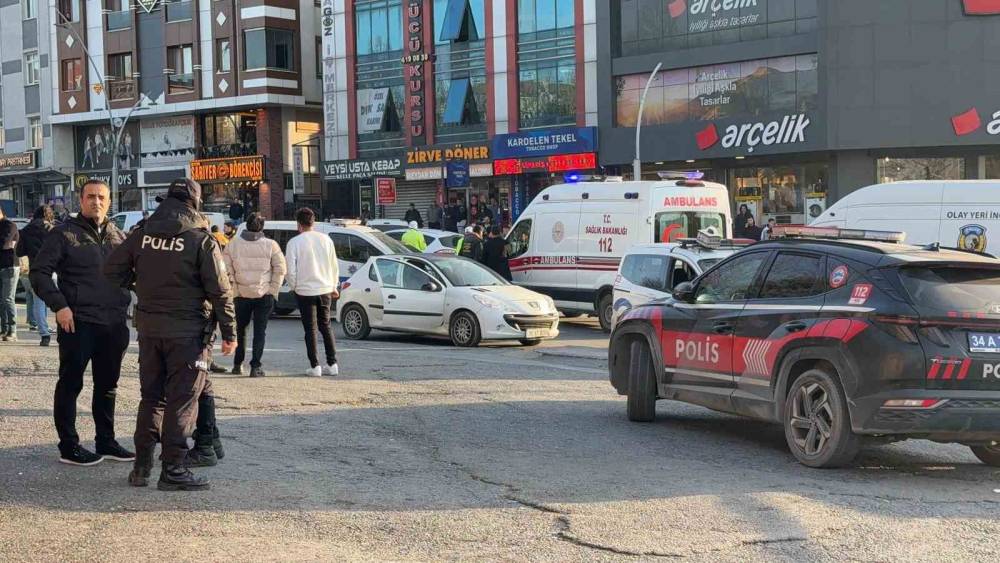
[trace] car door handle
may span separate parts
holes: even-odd
[[[388,294],[388,299],[396,299],[397,297],[396,295],[390,294],[389,296]]]
[[[724,335],[728,335],[734,333],[734,328],[732,324],[727,322],[718,322],[713,325],[713,331],[717,334]]]
[[[371,288],[366,288],[364,291],[367,293],[370,293],[371,292]]]
[[[794,322],[786,323],[785,328],[789,333],[799,332],[805,330],[807,326],[804,322]]]

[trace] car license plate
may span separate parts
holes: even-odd
[[[526,332],[526,338],[531,339],[547,337],[550,332],[546,329],[527,329]]]
[[[1000,333],[992,333],[970,332],[968,335],[969,350],[972,352],[995,353],[1000,353]]]

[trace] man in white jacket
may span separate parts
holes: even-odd
[[[296,298],[304,329],[307,352],[311,367],[305,374],[309,376],[336,376],[339,372],[336,360],[334,337],[332,333],[330,312],[333,300],[338,298],[339,266],[333,242],[328,235],[314,231],[315,214],[311,209],[303,208],[295,213],[299,234],[289,241],[286,248],[287,281]],[[325,346],[326,365],[321,367],[318,360],[316,346],[316,333],[318,327]]]

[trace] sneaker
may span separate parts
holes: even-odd
[[[7,342],[17,342],[18,340],[16,333],[11,333],[4,337],[3,340]]]
[[[322,371],[320,366],[316,366],[310,368],[306,370],[305,375],[311,377],[322,377]]]
[[[42,336],[39,345],[42,347],[46,347],[50,346],[51,338],[50,336]]]
[[[127,450],[116,442],[113,442],[109,444],[97,447],[97,453],[110,460],[122,462],[133,462],[136,458],[135,454]]]
[[[231,370],[231,374],[234,375],[243,375],[242,365],[234,365],[232,369]]]
[[[104,456],[93,453],[79,445],[75,445],[72,450],[61,454],[59,462],[71,465],[80,466],[93,466],[103,462]]]
[[[193,491],[206,490],[210,488],[209,482],[206,478],[196,476],[186,467],[182,465],[173,465],[164,463],[162,468],[157,486],[158,490],[165,491]]]
[[[338,364],[334,363],[334,364],[326,366],[322,368],[322,376],[335,376],[339,375],[339,369]]]
[[[206,447],[196,447],[188,451],[184,460],[185,467],[209,467],[217,465],[218,458],[213,447],[210,445]]]
[[[259,367],[253,367],[250,372],[249,377],[256,378],[265,377],[265,373],[263,369]]]
[[[32,332],[37,332],[37,326],[33,325],[29,325],[29,331]]]
[[[209,369],[213,373],[225,373],[228,371],[224,367],[212,362]]]

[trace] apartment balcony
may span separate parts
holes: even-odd
[[[199,159],[224,158],[228,158],[244,156],[254,156],[258,154],[257,142],[251,143],[242,143],[202,146],[197,148],[197,155]]]
[[[138,93],[138,82],[134,79],[111,80],[108,83],[109,96],[112,101],[119,101],[136,100]]]
[[[114,31],[127,29],[131,27],[132,23],[133,12],[129,10],[123,11],[114,11],[106,12],[107,22],[107,27],[108,31]]]

